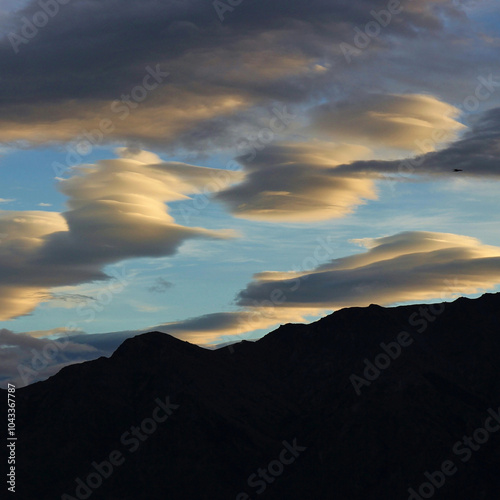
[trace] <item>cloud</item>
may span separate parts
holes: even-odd
[[[312,315],[318,316],[343,307],[366,306],[372,303],[388,305],[412,301],[442,300],[492,289],[500,283],[500,248],[483,244],[475,238],[447,233],[423,232],[405,232],[391,236],[353,240],[367,250],[361,253],[333,260],[312,270],[300,272],[265,272],[255,275],[254,280],[237,296],[240,310],[210,314],[148,327],[141,330],[88,335],[73,333],[68,339],[70,348],[63,351],[64,356],[48,363],[35,376],[42,380],[68,364],[111,354],[126,338],[148,331],[161,331],[190,342],[208,346],[223,342],[243,340],[245,333],[261,329],[269,329],[280,324],[306,321],[306,317]],[[54,340],[39,337],[43,335],[60,336],[64,329],[57,329],[52,331],[17,334],[7,331],[0,332],[0,357],[6,361],[0,373],[0,382],[17,376],[19,363],[32,363],[33,351],[38,352]],[[144,306],[134,302],[134,306]]]
[[[353,306],[364,306],[374,303],[384,305],[414,301],[421,301],[448,297],[456,293],[464,295],[490,290],[500,283],[500,248],[483,244],[475,238],[447,233],[419,232],[406,232],[382,238],[356,240],[368,250],[358,255],[336,259],[309,272],[297,273],[260,273],[238,296],[237,305],[249,307],[268,299],[278,289],[286,296],[281,308],[304,308],[308,307],[330,309]]]
[[[311,141],[312,142],[286,143],[270,146],[255,156],[245,156],[237,159],[243,165],[246,176],[243,181],[215,194],[215,199],[225,203],[234,215],[243,218],[279,222],[286,221],[302,222],[322,220],[341,217],[350,213],[367,199],[376,199],[376,193],[373,181],[346,174],[339,176],[332,174],[336,166],[344,162],[356,159],[371,154],[367,148],[360,146]]]
[[[164,278],[160,277],[155,280],[155,284],[149,287],[148,291],[152,293],[165,293],[166,291],[174,286],[175,285]]]
[[[103,352],[92,346],[73,342],[68,335],[63,339],[55,340],[47,338],[37,338],[41,333],[57,333],[53,331],[47,332],[15,333],[6,329],[0,329],[0,385],[4,386],[9,382],[21,387],[54,374],[66,365],[98,358]]]
[[[41,302],[50,298],[49,288],[110,279],[102,270],[104,266],[134,257],[154,257],[174,255],[184,241],[193,238],[210,238],[223,239],[235,236],[232,231],[212,231],[201,228],[181,226],[174,221],[165,203],[188,198],[187,194],[205,190],[216,189],[229,183],[240,174],[173,162],[163,162],[157,156],[146,152],[121,149],[122,158],[103,161],[72,170],[75,175],[59,182],[59,188],[68,198],[68,210],[61,214],[52,212],[26,212],[0,211],[0,231],[4,236],[0,242],[0,319],[7,319],[30,313]]]
[[[395,161],[376,160],[366,161],[358,161],[337,167],[336,171],[340,176],[348,173],[362,177],[382,178],[388,174],[403,174],[398,178],[405,181],[408,175],[413,175],[425,178],[436,176],[454,178],[458,175],[472,179],[496,179],[500,174],[500,108],[494,108],[477,117],[471,129],[464,134],[463,138],[438,151],[432,152],[418,156]],[[433,142],[432,135],[425,140],[431,149]],[[392,179],[399,179],[392,175]],[[459,172],[454,172],[456,168]]]
[[[80,335],[85,332],[78,330],[70,330],[66,327],[59,327],[46,330],[36,330],[23,333],[28,336],[39,339],[52,340],[67,336],[71,336]]]
[[[242,340],[242,334],[257,328],[265,328],[277,325],[281,322],[288,322],[284,316],[273,315],[266,311],[260,313],[243,311],[230,313],[218,313],[166,324],[154,326],[140,330],[115,332],[100,334],[88,334],[81,332],[69,331],[65,328],[58,328],[51,330],[20,333],[0,329],[0,387],[6,387],[7,383],[13,383],[20,387],[45,379],[55,374],[66,366],[96,359],[102,356],[108,357],[128,338],[151,331],[162,331],[183,340],[210,347],[223,341],[237,342]],[[131,306],[142,312],[152,311],[147,305],[132,300]],[[290,311],[286,311],[286,316],[289,320],[304,321],[300,315],[290,315]]]
[[[13,199],[8,199],[0,198],[0,204],[5,204],[10,203],[17,200]]]
[[[164,332],[194,343],[211,345],[226,341],[241,341],[246,333],[291,322],[304,322],[307,316],[316,316],[345,307],[367,306],[373,303],[383,305],[451,298],[460,295],[474,294],[492,289],[500,283],[500,247],[484,245],[475,238],[447,233],[421,232],[404,232],[392,236],[353,240],[365,248],[365,252],[342,258],[335,259],[312,270],[297,272],[263,272],[255,275],[254,280],[238,294],[237,303],[242,309],[238,311],[215,313],[154,326],[149,329]]]
[[[346,137],[382,147],[427,151],[427,154],[399,160],[362,160],[374,154],[365,146],[313,140],[306,142],[286,142],[270,145],[261,151],[246,154],[236,159],[244,166],[245,179],[216,193],[214,197],[225,204],[234,216],[243,218],[276,222],[305,222],[331,219],[345,216],[367,201],[377,199],[375,180],[408,180],[407,173],[426,177],[433,175],[456,175],[455,168],[464,177],[479,178],[499,175],[500,108],[490,110],[477,118],[472,128],[463,134],[461,139],[449,143],[465,127],[454,119],[459,110],[431,96],[413,95],[376,95],[358,103],[342,103],[338,117],[329,105],[315,109],[311,114],[318,123],[323,119],[334,120],[329,124],[338,131],[337,137]],[[439,149],[446,142],[446,147]]]
[[[128,301],[128,303],[131,306],[137,311],[143,313],[148,313],[157,312],[163,309],[165,309],[161,306],[153,306],[149,304],[143,303],[139,301],[133,300]]]
[[[202,345],[212,345],[229,341],[241,341],[245,333],[261,329],[268,329],[285,323],[305,321],[305,315],[319,312],[310,308],[306,310],[272,308],[256,307],[248,310],[214,313],[154,326],[151,330],[164,332],[186,341]]]
[[[70,309],[75,308],[82,304],[87,304],[98,301],[95,297],[89,295],[74,293],[63,292],[57,291],[59,292],[49,292],[44,300],[50,301],[49,307],[54,308],[65,308]]]
[[[480,175],[487,170],[480,167],[488,162],[488,169],[498,170],[496,139],[500,130],[500,112],[489,111],[460,141],[452,142],[465,126],[457,121],[458,109],[430,95],[391,95],[371,94],[361,99],[344,101],[336,104],[325,104],[311,110],[312,131],[337,140],[351,140],[350,144],[313,140],[298,142],[281,142],[239,157],[237,161],[242,164],[246,175],[243,181],[215,194],[215,198],[227,206],[233,215],[243,218],[276,222],[309,222],[343,217],[367,201],[377,199],[375,180],[394,179],[390,174],[407,173],[409,160],[388,161],[363,159],[376,155],[368,147],[429,152],[412,161],[411,173],[448,173],[455,168],[463,168],[470,160],[472,168],[466,171],[472,175]],[[443,145],[451,142],[449,146],[439,150]]]
[[[442,101],[431,95],[415,94],[368,94],[340,102],[323,104],[313,109],[311,113],[312,127],[314,131],[331,140],[357,142],[371,146],[392,148],[413,151],[418,150],[417,145],[429,139],[434,131],[441,131],[441,142],[430,146],[434,150],[442,143],[449,142],[456,138],[458,132],[466,127],[456,120],[461,110]]]
[[[170,1],[121,2],[118,10],[115,0],[96,2],[73,0],[63,6],[34,37],[21,42],[12,39],[12,34],[23,36],[24,19],[31,19],[41,8],[36,0],[9,16],[7,33],[0,41],[0,65],[2,69],[2,95],[0,99],[0,134],[3,142],[26,141],[37,144],[70,140],[88,130],[95,130],[101,119],[112,119],[114,129],[104,135],[103,142],[134,141],[151,146],[164,147],[183,142],[199,148],[209,139],[218,140],[230,133],[234,123],[245,123],[249,105],[263,108],[276,101],[308,103],[311,93],[329,93],[335,73],[332,68],[342,54],[338,44],[345,41],[352,42],[355,27],[362,27],[372,19],[370,12],[387,8],[387,0],[360,0],[350,3],[319,0],[297,0],[291,5],[286,0],[244,2],[227,13],[222,24],[212,3],[200,0]],[[384,31],[392,36],[371,41],[370,54],[385,52],[392,39],[412,39],[416,35],[437,38],[452,10],[443,0],[421,0],[417,6],[410,3]],[[109,107],[143,84],[147,69],[158,65],[171,74],[141,102],[132,101],[131,114],[113,113]],[[25,79],[25,67],[32,68],[31,78]]]
[[[145,145],[161,148],[178,140],[182,140],[184,134],[193,134],[192,129],[202,122],[210,122],[215,118],[220,118],[245,109],[251,104],[251,100],[241,92],[224,89],[201,89],[188,91],[177,85],[166,85],[147,94],[146,100],[142,101],[142,94],[130,92],[119,95],[114,100],[106,101],[94,99],[91,103],[72,100],[49,104],[44,103],[27,108],[23,105],[10,106],[0,118],[0,129],[3,144],[20,144],[27,143],[34,145],[64,143],[74,143],[73,150],[84,156],[98,146],[116,142]],[[134,100],[133,95],[141,96],[141,100]],[[25,116],[24,121],[19,120],[19,116]]]
[[[0,211],[0,233],[3,237],[0,241],[0,318],[6,319],[29,313],[42,299],[48,288],[52,284],[57,283],[57,276],[53,274],[53,270],[38,264],[34,261],[45,245],[45,240],[49,235],[68,231],[66,220],[59,213],[43,212],[34,212]],[[65,272],[63,267],[57,274],[60,276]]]

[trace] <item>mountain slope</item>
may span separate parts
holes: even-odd
[[[66,368],[48,380],[17,391],[17,488],[19,498],[42,500],[65,498],[118,499],[314,499],[406,499],[428,479],[424,474],[427,470],[441,486],[424,486],[421,498],[434,489],[434,498],[459,499],[497,499],[499,494],[500,432],[490,432],[485,443],[478,445],[474,433],[500,404],[500,341],[499,328],[500,294],[488,294],[476,300],[459,299],[452,303],[384,308],[378,306],[344,309],[309,325],[285,325],[255,343],[244,342],[215,351],[205,350],[156,331],[125,341],[109,359],[104,358]],[[433,473],[448,459],[457,470],[448,476]],[[104,464],[98,476],[94,466],[109,460],[118,458],[111,474]],[[77,477],[86,483],[90,473],[90,487],[78,486]],[[470,446],[456,443],[473,435]]]

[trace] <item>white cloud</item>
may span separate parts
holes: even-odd
[[[454,140],[459,132],[466,128],[457,119],[461,112],[458,108],[446,103],[431,95],[421,94],[368,94],[336,103],[323,104],[314,109],[312,113],[313,130],[331,140],[341,141],[346,140],[379,148],[384,147],[411,151],[428,152],[436,149],[441,145]],[[440,140],[432,142],[432,136],[440,132]]]
[[[299,273],[261,273],[239,294],[237,303],[241,306],[251,307],[269,299],[274,290],[280,290],[287,297],[280,307],[286,308],[318,308],[333,309],[352,306],[364,306],[374,303],[385,305],[404,302],[443,299],[458,293],[465,295],[491,290],[500,283],[500,247],[485,245],[475,238],[447,233],[419,232],[406,232],[387,237],[354,240],[368,250],[353,256],[335,259],[310,271]]]
[[[249,219],[279,222],[305,222],[331,219],[345,216],[367,200],[377,198],[373,179],[362,179],[357,176],[335,174],[335,166],[366,157],[371,151],[362,146],[315,141],[278,144],[267,148],[253,157],[242,157],[237,160],[243,164],[246,177],[241,183],[231,186],[215,195],[216,199],[225,203],[235,216]]]
[[[68,198],[68,210],[62,214],[44,211],[32,212],[0,211],[0,233],[4,235],[0,243],[0,319],[7,319],[30,313],[39,303],[51,297],[48,292],[51,288],[109,278],[102,270],[104,266],[134,257],[153,257],[174,255],[183,242],[191,238],[210,238],[223,239],[235,236],[233,231],[216,231],[178,225],[168,211],[167,202],[188,199],[188,194],[228,184],[240,174],[172,162],[164,162],[155,155],[141,151],[135,152],[123,149],[121,158],[74,169],[74,177],[59,182],[59,188]]]

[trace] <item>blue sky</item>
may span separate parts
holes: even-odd
[[[261,270],[288,271],[299,266],[312,254],[320,238],[331,238],[332,258],[346,256],[363,251],[358,245],[349,241],[355,237],[374,238],[405,231],[429,230],[474,236],[486,244],[500,246],[500,234],[494,230],[497,226],[498,197],[496,187],[484,182],[456,179],[431,182],[380,184],[380,199],[360,207],[355,213],[340,220],[313,223],[306,226],[291,223],[278,225],[234,219],[215,200],[194,214],[192,201],[171,204],[171,212],[178,222],[185,224],[183,208],[191,215],[188,225],[212,229],[235,228],[242,236],[230,241],[190,241],[185,243],[177,255],[171,257],[132,259],[118,264],[135,275],[123,292],[101,311],[96,310],[96,319],[89,322],[87,315],[79,321],[83,330],[89,333],[103,333],[109,331],[133,330],[219,311],[237,310],[234,301],[237,292]],[[16,200],[2,205],[5,209],[21,211],[33,210],[65,211],[65,198],[56,188],[57,181],[51,170],[51,163],[62,154],[51,148],[40,150],[16,151],[5,155],[0,162],[1,175],[7,184],[0,197]],[[75,308],[57,307],[58,302],[48,301],[40,304],[31,314],[0,323],[0,327],[25,332],[57,328],[75,320]],[[72,293],[93,297],[107,284],[95,282],[71,287]],[[102,149],[92,154],[89,163],[115,156],[112,150]],[[160,277],[171,283],[171,287],[159,292],[148,291]],[[255,337],[250,331],[244,338]],[[52,205],[40,207],[40,202]],[[63,286],[64,294],[70,288]]]
[[[38,2],[4,3],[0,12],[0,63],[4,69],[0,102],[0,338],[9,362],[0,377],[14,377],[21,363],[29,363],[31,344],[77,333],[70,358],[51,360],[42,378],[66,364],[111,353],[98,347],[99,335],[118,331],[116,345],[127,336],[154,328],[204,346],[260,336],[282,323],[314,320],[342,307],[441,301],[500,290],[499,169],[500,110],[499,19],[493,1],[461,2],[426,0],[415,4],[402,2],[398,13],[389,14],[387,2],[355,0],[349,8],[336,3],[310,2],[256,2],[228,10],[221,20],[210,3],[193,0],[176,7],[172,2],[123,2],[119,11],[111,0],[95,5],[75,0],[30,31],[25,27],[42,16]],[[386,18],[385,27],[374,19]]]

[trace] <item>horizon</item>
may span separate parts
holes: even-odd
[[[422,306],[432,306],[438,304],[453,304],[461,300],[468,300],[477,301],[489,296],[500,296],[500,292],[488,292],[475,297],[460,296],[451,298],[447,301],[384,306],[373,304],[361,307],[353,306],[341,308],[323,317],[307,323],[284,323],[256,338],[250,339],[237,339],[219,344],[207,345],[193,343],[188,340],[184,340],[171,334],[167,331],[151,330],[132,332],[111,332],[103,334],[95,334],[90,342],[84,335],[65,336],[43,339],[37,347],[31,350],[32,358],[18,365],[16,376],[0,379],[0,389],[6,390],[9,386],[14,385],[18,388],[27,387],[35,383],[44,381],[56,375],[66,367],[93,361],[98,358],[93,356],[88,359],[71,358],[72,348],[81,344],[89,345],[99,350],[99,357],[110,358],[126,341],[153,334],[166,335],[171,338],[210,351],[222,350],[228,348],[229,352],[233,355],[235,345],[243,342],[256,342],[289,325],[297,325],[306,327],[330,317],[345,310],[356,309],[368,309],[375,307],[390,310],[401,308],[407,308],[413,311],[408,318],[408,325],[414,327],[418,325],[426,327],[440,316],[445,309],[432,313],[427,308],[423,311]],[[62,357],[66,362],[55,365],[51,363],[56,355]],[[69,359],[65,354],[70,354]]]

